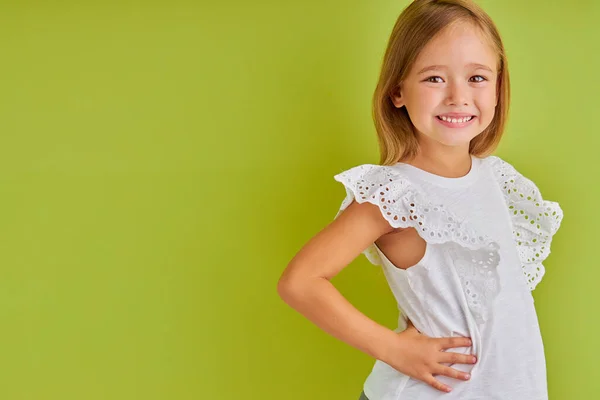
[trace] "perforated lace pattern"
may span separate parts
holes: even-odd
[[[347,195],[341,206],[338,215],[355,200],[359,203],[368,202],[377,206],[386,220],[395,228],[413,227],[426,242],[433,244],[452,242],[459,244],[461,248],[455,251],[455,264],[469,306],[479,324],[487,319],[487,309],[499,291],[499,281],[497,269],[500,259],[498,251],[499,246],[487,236],[477,233],[473,228],[464,224],[441,204],[431,204],[426,201],[420,191],[415,188],[393,167],[365,164],[350,169],[335,176],[335,180],[345,185]],[[382,261],[373,245],[363,252],[373,264],[382,265]]]
[[[558,203],[542,199],[541,193],[534,183],[519,173],[512,165],[497,157],[490,156],[490,164],[501,186],[513,222],[513,237],[516,243],[523,272],[530,290],[534,290],[537,285],[542,279],[545,269],[542,263],[549,255],[552,237],[560,226],[563,216],[563,212]]]

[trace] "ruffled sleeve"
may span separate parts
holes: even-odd
[[[455,243],[460,246],[449,246],[455,254],[454,263],[469,306],[477,323],[482,323],[487,320],[490,308],[499,291],[499,282],[498,267],[500,258],[498,244],[489,237],[477,231],[470,225],[455,215],[441,203],[430,201],[419,186],[410,181],[399,169],[392,166],[384,166],[364,164],[335,175],[334,179],[344,185],[346,193],[336,217],[354,201],[361,203],[368,202],[377,206],[390,225],[395,228],[406,228],[411,227],[429,244]],[[362,252],[372,264],[385,265],[373,243]]]
[[[343,184],[346,190],[346,195],[335,218],[354,201],[361,203],[369,202],[379,207],[382,215],[393,228],[404,228],[413,227],[424,240],[429,243],[442,243],[450,241],[456,242],[467,248],[474,249],[479,249],[486,246],[493,247],[497,246],[489,238],[478,233],[469,226],[464,225],[441,204],[432,204],[426,201],[420,191],[394,167],[369,164],[364,164],[349,169],[334,176],[335,180]],[[373,244],[363,252],[369,260],[377,266],[383,264]]]
[[[563,211],[557,202],[544,200],[537,186],[530,180],[522,175],[511,165],[498,157],[491,156],[492,166],[504,194],[508,209],[511,216],[513,228],[513,235],[517,248],[522,267],[529,289],[534,290],[546,271],[542,263],[549,256],[552,238],[560,226],[563,216]]]
[[[336,218],[354,201],[361,203],[368,202],[377,206],[386,220],[395,228],[409,226],[408,221],[412,221],[412,216],[405,208],[400,200],[405,195],[408,188],[408,182],[400,178],[389,167],[370,164],[364,164],[349,169],[334,176],[335,180],[343,184],[346,190],[346,195],[335,217]],[[363,253],[373,265],[383,265],[382,261],[374,245],[370,245]]]

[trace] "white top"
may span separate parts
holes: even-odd
[[[381,265],[400,310],[398,333],[406,328],[406,318],[410,319],[419,331],[430,337],[471,337],[473,344],[467,348],[452,348],[445,351],[477,355],[477,364],[446,364],[458,370],[472,373],[468,382],[436,374],[436,379],[454,389],[449,393],[440,391],[423,382],[403,374],[378,359],[364,385],[364,391],[369,400],[473,400],[477,399],[548,400],[544,349],[531,292],[541,280],[545,270],[541,262],[549,256],[551,240],[561,223],[563,214],[558,203],[544,200],[535,184],[515,170],[510,164],[495,156],[481,159],[473,156],[471,168],[467,175],[457,178],[442,177],[404,163],[387,166],[367,164],[354,167],[335,176],[335,180],[344,184],[347,194],[336,217],[354,200],[360,203],[369,202],[378,206],[390,225],[396,228],[414,227],[427,244],[424,257],[415,265],[407,269],[396,268],[374,243],[363,252],[372,264]]]

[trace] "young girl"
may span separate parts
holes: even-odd
[[[328,333],[377,359],[367,379],[360,399],[379,400],[485,399],[536,400],[548,399],[544,350],[531,292],[545,274],[542,262],[549,256],[551,240],[562,220],[562,211],[557,203],[543,200],[536,185],[499,157],[488,155],[497,147],[506,121],[509,98],[509,74],[503,44],[496,27],[485,12],[469,0],[415,0],[402,12],[393,30],[383,62],[380,78],[375,92],[373,109],[381,152],[381,165],[363,164],[334,176],[345,187],[347,195],[333,221],[311,239],[292,259],[279,281],[278,291],[283,300]],[[393,331],[373,321],[353,307],[329,281],[361,253],[372,263],[381,266],[401,311],[398,328]]]

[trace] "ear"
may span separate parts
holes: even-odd
[[[400,108],[404,106],[405,105],[404,100],[401,94],[401,90],[400,83],[399,85],[395,87],[392,91],[390,95],[390,100],[391,98],[392,102],[396,108]]]

